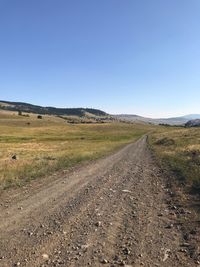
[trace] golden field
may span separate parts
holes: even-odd
[[[179,182],[189,191],[200,192],[200,128],[171,127],[147,125],[143,124],[134,124],[114,122],[104,123],[94,123],[74,124],[66,123],[66,120],[53,116],[43,116],[42,119],[38,119],[36,114],[29,114],[29,117],[23,116],[19,116],[16,112],[0,111],[0,188],[6,188],[15,185],[21,185],[31,180],[51,173],[60,170],[68,168],[80,162],[88,160],[95,159],[108,154],[128,143],[133,142],[145,134],[149,134],[149,143],[158,160],[172,171]],[[12,155],[16,155],[17,160],[12,159]]]
[[[37,119],[37,115],[31,114],[29,117],[21,116],[14,112],[1,111],[0,114],[0,188],[6,188],[15,185],[21,185],[31,180],[51,173],[58,170],[66,168],[83,161],[97,158],[112,152],[113,151],[128,143],[135,141],[143,135],[151,130],[152,126],[147,126],[140,124],[116,123],[118,122],[93,124],[67,124],[65,120],[54,116],[45,116],[41,119]],[[17,159],[13,161],[12,156],[16,155]]]
[[[200,194],[200,128],[169,127],[159,127],[150,137],[150,144],[155,152],[157,158],[169,168],[175,175],[179,183],[183,185],[185,189],[189,192],[196,193]]]

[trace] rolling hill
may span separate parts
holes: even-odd
[[[178,125],[185,125],[189,120],[198,119],[200,118],[200,114],[192,114],[178,117],[166,118],[153,119],[153,118],[144,117],[136,115],[122,114],[118,115],[112,115],[116,118],[120,120],[128,121],[133,122],[140,122],[154,124],[161,124]]]
[[[63,116],[96,117],[107,117],[122,121],[150,124],[156,124],[181,125],[185,125],[188,121],[193,120],[200,119],[200,114],[191,114],[183,116],[178,117],[166,118],[160,118],[156,119],[152,118],[144,117],[137,115],[128,114],[110,115],[102,110],[90,108],[66,108],[46,107],[40,106],[22,102],[12,102],[8,101],[0,100],[0,110],[17,111],[28,113],[32,113],[46,115]]]
[[[27,103],[19,102],[13,102],[0,100],[0,109],[4,110],[15,111],[19,111],[29,113],[33,113],[45,115],[55,115],[60,116],[64,115],[73,116],[86,116],[84,115],[91,116],[105,116],[109,115],[105,112],[98,109],[88,108],[64,108],[48,107],[44,107]]]

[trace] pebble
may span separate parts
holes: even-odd
[[[108,262],[108,260],[104,258],[104,259],[101,260],[102,265],[103,264],[107,264]]]
[[[168,226],[167,224],[165,228],[167,229],[171,229],[173,226],[173,224],[169,224]]]
[[[31,236],[33,235],[33,232],[28,232],[28,235]]]
[[[99,221],[95,223],[95,226],[100,227],[102,224],[103,223]]]
[[[189,247],[191,245],[188,243],[185,243],[181,244],[181,247]]]
[[[131,191],[126,189],[125,189],[123,190],[122,191],[122,192],[127,193],[131,193]]]
[[[178,251],[185,253],[187,253],[187,250],[185,249],[181,249]]]
[[[49,255],[47,254],[42,254],[42,258],[45,260],[48,260],[49,259]]]
[[[129,249],[128,248],[124,248],[123,251],[125,255],[129,255],[131,253]]]

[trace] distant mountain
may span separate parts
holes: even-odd
[[[182,116],[185,118],[189,120],[200,119],[200,114],[189,114],[191,115]]]
[[[19,111],[23,112],[41,114],[46,115],[44,114],[51,115],[56,115],[60,116],[64,115],[73,116],[71,115],[82,116],[88,115],[93,116],[105,116],[109,115],[105,112],[97,109],[87,108],[64,108],[48,107],[44,107],[22,102],[13,102],[0,100],[0,109],[12,111]]]
[[[115,118],[126,121],[134,122],[138,122],[156,124],[161,124],[178,125],[185,125],[192,117],[192,119],[196,119],[200,118],[200,114],[196,114],[181,116],[180,117],[164,118],[154,119],[140,116],[136,115],[122,114],[118,115],[114,115]]]
[[[145,117],[144,117],[137,115],[128,114],[110,115],[103,111],[98,109],[88,108],[66,108],[46,107],[40,106],[27,103],[19,102],[12,102],[8,101],[0,100],[0,109],[4,110],[15,111],[19,111],[29,113],[33,113],[45,115],[69,116],[73,116],[74,115],[82,117],[83,116],[88,116],[86,117],[93,116],[101,116],[108,117],[108,115],[110,119],[111,116],[115,119],[124,121],[155,124],[159,124],[180,125],[184,125],[189,121],[193,120],[200,119],[200,114],[191,114],[179,117],[165,118],[156,119]]]
[[[115,118],[119,120],[125,121],[136,122],[151,123],[155,123],[154,119],[143,117],[138,115],[124,114],[121,114],[117,115],[111,115]]]

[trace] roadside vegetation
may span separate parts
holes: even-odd
[[[184,190],[189,193],[200,195],[200,128],[170,127],[161,127],[150,136],[150,144],[155,153],[156,156],[165,167],[169,168],[173,173],[177,179],[178,183],[183,186]]]
[[[21,116],[14,112],[1,111],[0,114],[0,188],[7,188],[14,185],[22,185],[30,180],[50,174],[53,172],[67,168],[83,161],[94,159],[110,153],[115,150],[126,144],[137,140],[144,134],[151,130],[152,126],[147,126],[140,124],[117,123],[117,122],[89,124],[67,124],[64,119],[53,116],[43,116],[39,120],[37,115],[29,114],[29,117]]]

